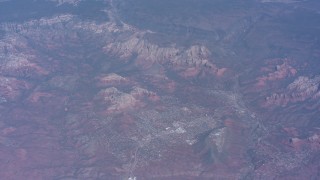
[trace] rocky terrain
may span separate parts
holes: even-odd
[[[50,0],[48,1],[52,1],[58,4],[58,6],[65,4],[71,4],[75,6],[82,0]]]
[[[297,71],[296,69],[289,65],[289,63],[287,59],[284,59],[282,64],[275,65],[271,64],[271,65],[262,69],[263,72],[268,72],[268,74],[261,77],[258,77],[257,80],[256,87],[260,88],[264,88],[268,84],[273,81],[281,80],[296,75]]]
[[[285,106],[289,103],[295,103],[307,100],[308,99],[314,100],[316,101],[320,96],[320,88],[319,90],[320,84],[320,79],[318,76],[309,79],[308,77],[300,76],[291,83],[288,86],[285,91],[285,93],[277,94],[278,93],[273,94],[269,97],[266,98],[266,104],[271,105],[281,105]]]
[[[7,179],[205,179],[318,179],[320,139],[319,122],[320,78],[318,74],[319,61],[319,23],[308,23],[304,17],[319,19],[319,13],[314,11],[312,1],[231,1],[227,3],[220,1],[149,1],[145,0],[131,1],[113,1],[49,0],[47,5],[55,8],[54,13],[43,15],[28,13],[26,18],[5,20],[0,19],[0,177]],[[10,6],[11,1],[0,1],[0,5]],[[296,22],[305,23],[302,29]],[[85,9],[90,9],[89,14],[83,13]],[[104,18],[95,17],[97,13]]]

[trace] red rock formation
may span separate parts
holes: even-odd
[[[184,77],[192,77],[196,76],[203,70],[208,69],[213,75],[220,76],[224,75],[225,68],[219,68],[214,64],[210,60],[211,52],[207,47],[200,45],[194,45],[187,48],[181,47],[177,47],[176,45],[172,45],[167,47],[162,47],[145,39],[144,35],[149,32],[144,32],[135,28],[134,32],[132,29],[122,29],[119,27],[123,32],[123,30],[132,35],[125,38],[121,38],[117,41],[110,42],[110,43],[105,45],[104,50],[106,54],[113,55],[119,57],[124,60],[127,60],[136,55],[136,59],[135,64],[143,69],[147,69],[156,63],[163,64],[169,64],[173,69],[178,70],[179,74]]]
[[[58,51],[57,54],[65,57],[74,58],[70,52],[64,53],[62,50],[65,44],[73,44],[77,47],[79,38],[73,31],[65,33],[68,35],[56,33],[60,30],[65,30],[66,23],[72,29],[76,31],[84,31],[99,35],[110,37],[105,39],[105,44],[103,48],[104,52],[109,55],[115,56],[127,61],[132,57],[136,56],[135,65],[143,69],[147,69],[155,63],[166,64],[170,64],[170,66],[181,71],[187,71],[181,76],[192,77],[198,75],[200,71],[207,69],[211,71],[211,75],[222,76],[226,69],[218,67],[212,61],[212,54],[206,46],[202,45],[192,45],[188,47],[179,47],[174,44],[164,47],[148,40],[145,35],[153,32],[141,30],[124,23],[121,26],[114,22],[98,23],[83,21],[85,22],[77,21],[77,17],[70,15],[61,15],[50,18],[43,18],[26,22],[22,24],[17,24],[11,23],[3,25],[3,29],[8,32],[18,32],[23,35],[34,38],[37,42],[49,49]],[[40,73],[40,72],[45,73],[44,68],[40,69],[41,66],[34,62],[30,61],[30,63],[35,63],[27,66]],[[45,31],[49,36],[38,36],[41,32],[42,35]],[[198,69],[191,73],[190,68],[194,67]],[[69,1],[61,1],[59,0],[59,3],[69,3]],[[39,26],[42,29],[39,33]]]
[[[97,94],[96,99],[104,104],[108,105],[107,106],[106,112],[109,113],[120,113],[143,107],[146,104],[145,101],[155,101],[159,100],[159,98],[155,93],[139,87],[135,86],[131,91],[127,93],[121,91],[114,87],[108,88],[102,90]]]
[[[261,87],[259,88],[266,86],[268,82],[280,80],[285,79],[283,78],[294,76],[297,72],[297,70],[291,66],[289,64],[288,60],[285,59],[283,63],[279,65],[273,66],[275,65],[270,65],[274,67],[272,69],[272,67],[263,68],[262,71],[266,71],[269,72],[268,74],[261,77],[259,77],[256,79],[257,81],[255,85],[257,87]],[[272,70],[273,69],[275,70]]]
[[[115,73],[109,73],[111,74],[104,75],[100,75],[100,76],[95,79],[97,79],[97,83],[98,87],[108,87],[112,86],[123,85],[129,83],[129,80],[126,78],[119,75]]]
[[[25,38],[18,36],[14,36],[6,35],[4,40],[0,41],[0,54],[1,52],[0,61],[0,74],[12,76],[17,77],[29,77],[33,78],[36,77],[40,77],[48,74],[49,72],[44,68],[37,64],[37,53],[33,49],[29,47],[28,43]]]
[[[133,90],[129,93],[132,95],[136,98],[143,99],[151,101],[159,101],[160,99],[160,97],[155,93],[146,89],[135,86],[134,88],[133,86]]]
[[[32,86],[31,84],[24,81],[22,81],[12,77],[6,77],[0,76],[0,98],[1,96],[3,97],[8,101],[13,101],[18,100],[25,91],[29,90]]]
[[[288,86],[283,93],[275,93],[270,96],[266,98],[266,100],[265,104],[268,105],[281,105],[285,106],[289,103],[300,102],[304,101],[308,99],[312,99],[314,100],[319,98],[320,90],[320,76],[317,76],[311,79],[307,77],[303,76],[301,76],[296,79],[290,84]]]
[[[30,62],[29,60],[25,59],[22,57],[11,57],[9,60],[2,64],[2,65],[0,69],[1,73],[1,74],[13,76],[18,77],[29,77],[33,78],[36,77],[41,77],[48,74],[49,72],[35,63]]]
[[[97,96],[99,100],[100,98],[104,103],[108,105],[107,111],[110,112],[117,112],[122,111],[126,109],[131,109],[138,104],[138,100],[137,100],[131,95],[130,94],[119,91],[117,88],[113,87],[111,88],[107,88],[103,90],[100,91]]]

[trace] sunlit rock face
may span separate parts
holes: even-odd
[[[209,60],[211,56],[211,52],[204,46],[195,45],[190,47],[187,49],[178,48],[173,45],[173,47],[159,47],[158,45],[150,43],[142,38],[139,38],[134,35],[133,37],[124,42],[117,42],[109,44],[103,48],[108,53],[116,55],[123,59],[129,59],[135,55],[138,61],[137,64],[146,68],[150,66],[155,63],[165,64],[169,64],[175,69],[184,71],[181,75],[184,77],[193,77],[199,74],[202,69],[207,69],[213,74],[220,76],[222,76],[226,68],[218,68]]]
[[[136,109],[140,109],[148,104],[148,101],[155,101],[159,100],[159,97],[153,92],[151,92],[145,89],[140,87],[134,86],[130,92],[123,92],[114,87],[103,89],[98,93],[96,97],[98,101],[101,101],[102,103],[107,105],[106,110],[107,113],[119,113]]]
[[[117,85],[119,86],[128,84],[129,83],[131,82],[126,78],[119,75],[115,73],[109,73],[111,74],[101,75],[95,79],[97,79],[97,85],[101,87],[105,87]]]
[[[218,76],[222,76],[227,68],[219,68],[213,63],[212,54],[208,48],[202,45],[194,45],[187,47],[178,47],[173,44],[168,47],[162,47],[154,43],[148,41],[144,36],[149,33],[153,33],[154,32],[141,30],[126,24],[121,24],[119,25],[113,22],[109,22],[97,24],[96,22],[80,21],[74,16],[66,14],[50,18],[43,18],[39,20],[32,20],[21,25],[12,23],[3,25],[3,29],[10,31],[14,31],[38,39],[40,44],[51,49],[56,49],[61,48],[61,43],[64,44],[66,39],[69,39],[75,43],[79,40],[76,34],[72,33],[72,30],[77,31],[87,31],[87,33],[93,33],[99,36],[103,36],[101,44],[104,44],[102,48],[106,54],[118,57],[121,59],[126,60],[135,57],[137,66],[146,69],[155,63],[166,64],[179,71],[187,71],[180,74],[186,77],[193,77],[199,74],[203,69],[210,73]],[[39,31],[38,26],[42,27],[43,29],[49,36],[43,37],[38,35]],[[68,31],[62,34],[56,33],[63,30],[68,27]],[[194,73],[189,73],[191,68],[196,69]]]
[[[109,111],[120,111],[124,109],[128,109],[132,108],[138,104],[138,102],[131,94],[125,93],[124,93],[113,87],[114,88],[108,88],[99,92],[98,96],[102,96],[101,97],[105,103],[110,104],[108,108],[106,109]]]
[[[319,76],[313,77],[315,78],[310,78],[302,76],[299,76],[295,81],[290,84],[289,83],[288,89],[293,92],[292,96],[294,97],[298,97],[301,96],[302,98],[302,100],[304,100],[310,97],[313,98],[317,98],[319,97],[320,83],[320,78]]]
[[[26,39],[22,37],[8,36],[1,42],[0,46],[1,56],[0,55],[1,61],[1,74],[10,76],[21,77],[26,77],[35,78],[47,75],[49,71],[42,67],[37,64],[38,59],[37,58],[37,53],[33,49],[29,47]]]
[[[147,179],[211,179],[318,179],[320,142],[319,121],[320,104],[319,49],[319,1],[269,0],[218,1],[206,0],[43,0],[9,0],[0,2],[0,179]]]
[[[211,52],[205,47],[201,46],[193,46],[185,50],[182,50],[175,47],[168,48],[166,47],[160,47],[155,44],[152,44],[141,38],[134,36],[128,39],[127,41],[123,42],[116,42],[106,46],[105,49],[108,52],[119,56],[122,58],[129,58],[136,54],[138,59],[148,61],[151,63],[158,62],[163,63],[167,62],[178,65],[189,65],[197,66],[204,65],[209,62],[207,60]]]
[[[13,101],[19,100],[24,92],[32,87],[32,84],[26,82],[12,77],[8,77],[0,76],[0,85],[1,93],[0,91],[1,100],[2,102]]]
[[[320,96],[320,77],[318,76],[311,78],[300,76],[291,83],[289,84],[284,93],[279,94],[275,93],[268,97],[266,99],[268,105],[282,105],[286,106],[289,103],[295,103],[307,100],[308,99],[313,100],[317,100]]]
[[[58,6],[65,4],[70,4],[75,6],[82,0],[48,0],[46,1],[51,1],[57,3]]]
[[[280,58],[280,61],[282,61],[282,64],[273,65],[273,64],[270,65],[261,69],[262,72],[266,74],[261,77],[258,77],[257,80],[256,87],[259,88],[264,88],[269,85],[267,84],[274,82],[272,81],[282,80],[286,78],[291,77],[296,75],[297,71],[294,67],[291,66],[288,60],[288,59],[281,60]]]

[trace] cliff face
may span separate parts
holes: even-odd
[[[255,85],[256,87],[261,88],[265,87],[267,84],[273,81],[282,80],[286,78],[291,77],[296,75],[297,71],[295,68],[290,65],[287,59],[284,59],[282,64],[271,66],[264,68],[263,69],[264,72],[268,72],[268,74],[261,77],[257,78],[257,82]]]
[[[155,93],[143,88],[135,86],[133,86],[130,92],[124,92],[120,90],[115,87],[112,87],[100,90],[100,91],[96,96],[96,101],[102,103],[103,105],[107,105],[105,113],[110,114],[116,114],[125,112],[139,109],[145,106],[148,103],[145,101],[151,101],[158,100],[157,96]]]
[[[174,47],[160,47],[157,45],[149,42],[141,37],[139,39],[138,35],[134,34],[123,41],[116,41],[109,44],[104,47],[104,50],[109,53],[119,56],[120,58],[127,59],[137,54],[137,59],[152,63],[158,62],[159,63],[171,63],[176,65],[193,66],[202,66],[206,64],[210,67],[211,66],[208,59],[211,53],[207,48],[203,46],[195,45],[184,50],[185,49]]]
[[[179,69],[179,71],[184,71],[191,67],[199,70],[205,70],[211,72],[211,74],[222,75],[223,68],[218,68],[212,61],[212,54],[208,48],[202,45],[196,44],[189,47],[178,47],[174,44],[169,45],[164,47],[148,40],[145,36],[154,32],[141,30],[124,23],[117,23],[112,21],[103,23],[97,23],[89,21],[79,21],[75,16],[66,14],[49,18],[41,18],[43,19],[29,21],[22,24],[9,23],[1,25],[7,34],[13,33],[17,33],[42,43],[41,46],[45,46],[46,48],[57,49],[64,44],[76,43],[76,41],[81,41],[80,36],[74,33],[90,33],[96,36],[90,37],[100,41],[99,45],[106,54],[110,56],[114,56],[123,60],[128,60],[134,58],[135,64],[139,67],[146,69],[155,63],[166,65],[174,69]],[[39,34],[44,34],[45,32],[46,36],[39,36]],[[23,42],[18,42],[21,46]]]
[[[315,100],[319,98],[320,98],[320,76],[318,76],[311,78],[305,76],[301,76],[297,78],[294,81],[288,85],[284,93],[275,93],[270,96],[266,98],[266,104],[271,105],[280,105],[285,106],[289,103],[301,102],[306,100],[308,99]]]
[[[167,47],[162,47],[154,43],[150,42],[144,38],[145,33],[132,33],[126,38],[119,37],[115,40],[104,46],[103,50],[107,53],[118,57],[124,60],[128,60],[135,56],[136,60],[136,64],[140,67],[146,69],[156,63],[164,65],[169,65],[171,68],[182,71],[190,71],[189,67],[190,68],[195,68],[197,69],[193,76],[197,75],[200,70],[208,70],[211,74],[221,76],[225,72],[224,68],[219,68],[214,64],[212,63],[210,50],[206,47],[201,45],[194,45],[190,47],[177,47],[173,44]],[[184,73],[181,75],[185,77],[191,76]]]
[[[57,73],[67,73],[69,68],[73,69],[81,67],[72,66],[72,62],[76,62],[83,58],[86,54],[81,52],[82,50],[86,51],[91,44],[93,45],[92,50],[89,54],[98,53],[103,53],[122,62],[133,61],[133,65],[138,69],[143,70],[149,75],[153,76],[149,80],[161,89],[172,92],[176,84],[164,75],[163,67],[169,68],[182,77],[193,77],[205,71],[210,75],[222,76],[226,69],[217,67],[212,61],[212,53],[205,45],[197,44],[187,47],[179,47],[174,44],[166,46],[161,46],[156,43],[149,40],[146,35],[154,32],[146,30],[141,30],[118,20],[113,11],[107,11],[107,14],[111,17],[111,21],[99,23],[94,21],[85,21],[81,20],[76,16],[68,14],[64,14],[48,18],[46,17],[21,23],[2,23],[1,28],[5,33],[4,38],[0,42],[0,73],[4,78],[7,76],[18,78],[16,81],[10,81],[12,87],[21,78],[28,83],[33,84],[35,83],[28,80],[33,80],[49,78],[50,80],[49,84],[53,87],[70,91],[78,86],[72,85],[65,87],[60,86],[61,82],[74,82],[73,77],[81,78],[76,75],[71,74],[64,76],[54,74]],[[96,94],[96,99],[105,100],[107,112],[118,112],[143,106],[145,100],[150,101],[154,101],[159,98],[156,94],[140,87],[137,82],[131,80],[130,78],[108,71],[105,75],[100,74],[95,77],[95,85],[99,88],[106,88]],[[17,97],[28,89],[17,85],[11,95]],[[133,88],[131,92],[122,92],[121,87],[126,86]],[[96,59],[89,57],[89,61],[96,61]],[[82,42],[89,42],[90,45],[86,45]],[[154,71],[155,67],[162,71]],[[69,51],[68,48],[73,49],[77,51]],[[8,93],[2,97],[9,97]],[[111,95],[115,98],[108,99]],[[160,84],[165,82],[165,86]]]

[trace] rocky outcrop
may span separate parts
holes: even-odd
[[[20,77],[35,78],[47,75],[49,72],[35,63],[32,62],[28,60],[28,57],[24,56],[25,55],[21,56],[9,55],[11,56],[6,57],[6,59],[1,61],[0,73],[4,75],[14,76],[16,77]]]
[[[264,68],[263,71],[265,71],[269,72],[267,75],[257,78],[256,87],[262,87],[266,86],[268,82],[284,79],[284,78],[293,76],[297,73],[296,69],[291,66],[286,59],[285,59],[283,63],[279,65],[276,65],[270,68],[271,67]]]
[[[307,78],[309,77],[302,76],[298,78],[292,83],[288,86],[289,91],[292,91],[292,95],[293,97],[297,97],[298,101],[302,101],[310,97],[311,98],[315,99],[319,97],[320,97],[320,76],[317,76],[311,79]]]
[[[320,98],[320,76],[317,76],[313,78],[306,77],[304,76],[300,76],[290,84],[289,84],[284,93],[275,93],[270,96],[266,98],[266,104],[269,105],[274,105],[272,104],[278,105],[282,105],[284,106],[291,102],[299,102],[304,101],[308,99],[316,99]]]
[[[21,77],[36,78],[47,75],[49,71],[39,65],[37,61],[39,61],[38,56],[37,58],[38,53],[33,49],[28,46],[30,46],[25,38],[18,35],[9,34],[4,37],[0,42],[0,74],[7,76]]]
[[[117,88],[113,87],[111,88],[107,88],[103,90],[102,90],[98,93],[98,97],[105,103],[109,105],[108,106],[107,111],[110,112],[123,111],[121,110],[133,108],[134,106],[138,104],[138,100],[133,97],[132,95],[118,90]]]
[[[109,73],[111,74],[101,75],[95,79],[97,79],[97,85],[100,87],[106,87],[110,86],[121,85],[129,83],[129,80],[126,78],[119,75],[115,73]]]
[[[102,90],[97,94],[96,99],[98,101],[105,105],[107,105],[106,110],[105,112],[109,114],[110,113],[119,113],[132,110],[134,109],[143,107],[145,105],[144,101],[147,100],[157,100],[157,95],[153,92],[147,90],[143,88],[138,87],[134,86],[130,92],[124,92],[114,87],[107,88]]]
[[[74,6],[78,5],[78,3],[82,0],[47,0],[50,1],[57,3],[57,7],[58,6],[65,4],[70,4]]]
[[[8,33],[12,33],[12,32],[16,33],[25,34],[25,33],[36,34],[40,31],[42,30],[46,30],[46,28],[57,28],[57,26],[63,27],[63,24],[70,23],[73,21],[77,21],[73,15],[67,14],[63,14],[61,15],[56,16],[49,18],[41,18],[37,20],[32,20],[22,23],[2,23],[0,26],[1,29]],[[29,31],[32,30],[34,31]]]
[[[117,40],[108,44],[104,47],[104,51],[109,54],[119,57],[124,60],[128,60],[132,58],[132,57],[136,57],[136,63],[140,67],[147,68],[156,63],[163,64],[167,64],[177,70],[183,71],[179,74],[185,77],[191,77],[199,74],[201,70],[206,69],[213,74],[218,76],[222,76],[226,69],[224,68],[219,68],[214,64],[210,60],[211,54],[210,50],[206,47],[201,45],[194,45],[190,47],[186,48],[181,47],[177,47],[173,45],[169,47],[162,47],[156,44],[152,43],[142,37],[145,34],[139,33],[135,33],[125,39]]]
[[[3,102],[10,102],[18,100],[23,94],[27,90],[31,88],[32,86],[32,85],[26,82],[18,80],[19,79],[0,76],[0,101]]]
[[[167,46],[161,46],[154,42],[149,41],[146,37],[146,34],[155,33],[147,30],[141,30],[122,22],[118,23],[113,21],[101,23],[97,23],[92,21],[81,21],[74,15],[65,14],[49,18],[43,18],[26,22],[21,24],[11,23],[2,24],[1,27],[7,34],[13,33],[17,33],[33,38],[38,42],[42,43],[41,46],[47,46],[44,48],[57,49],[66,41],[66,33],[68,35],[67,39],[71,39],[67,43],[75,43],[76,39],[79,38],[75,32],[88,33],[92,34],[92,37],[101,37],[99,40],[103,47],[103,51],[110,56],[115,56],[123,60],[135,59],[135,64],[139,67],[146,69],[156,63],[164,65],[165,64],[174,69],[179,71],[180,75],[188,77],[197,75],[201,70],[206,69],[206,71],[219,76],[223,75],[226,69],[224,68],[218,68],[212,61],[212,54],[206,46],[199,44],[192,45],[188,47],[179,47],[174,44]],[[196,68],[196,70],[191,73],[190,72],[190,68]],[[39,34],[46,34],[48,35],[39,37]]]
[[[126,59],[131,57],[136,54],[138,59],[142,60],[141,59],[145,60],[150,63],[159,62],[161,63],[166,62],[170,62],[174,64],[181,65],[181,64],[188,65],[205,65],[207,62],[209,67],[210,65],[208,61],[208,58],[211,53],[206,47],[196,45],[184,50],[174,47],[160,47],[147,41],[142,38],[138,38],[135,34],[129,38],[121,42],[118,41],[113,43],[109,44],[104,48],[106,52],[119,56],[121,58]]]
[[[143,99],[147,99],[152,101],[156,101],[160,99],[158,95],[157,97],[157,94],[153,92],[143,88],[136,86],[135,85],[130,93],[133,97]]]

